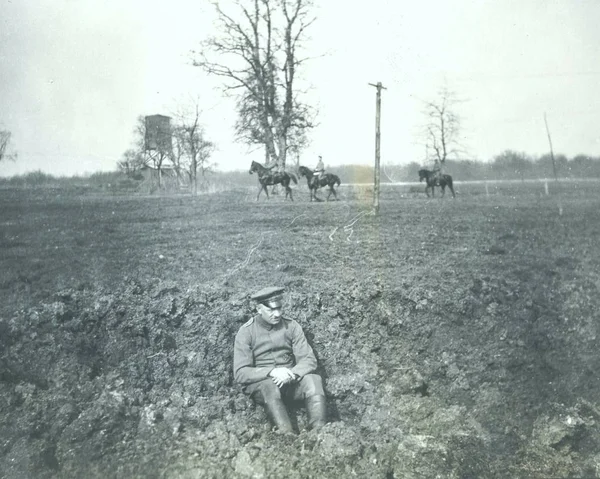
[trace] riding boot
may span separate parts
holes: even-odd
[[[308,423],[309,429],[313,429],[323,427],[326,423],[326,399],[324,395],[315,395],[306,398],[306,407],[308,419]]]
[[[273,399],[265,404],[265,410],[272,425],[281,433],[293,433],[293,427],[286,407],[282,399]]]

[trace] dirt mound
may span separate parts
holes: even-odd
[[[542,318],[532,304],[520,317],[500,324],[492,319],[519,299],[514,285],[475,281],[465,290],[454,293],[464,300],[439,304],[428,289],[403,287],[390,291],[371,277],[328,288],[313,296],[290,292],[286,310],[295,311],[319,357],[328,392],[330,424],[320,432],[304,432],[303,411],[297,412],[301,434],[295,438],[280,438],[268,430],[264,415],[231,383],[232,341],[237,330],[253,313],[247,296],[219,287],[183,291],[175,284],[157,281],[149,285],[130,280],[115,292],[63,291],[39,307],[20,312],[9,321],[0,322],[2,347],[7,351],[0,371],[5,402],[2,412],[3,476],[12,477],[34,473],[39,477],[88,475],[195,477],[337,477],[348,475],[387,477],[490,477],[510,469],[516,477],[593,477],[600,441],[599,412],[589,401],[566,407],[558,401],[569,396],[570,381],[555,384],[550,392],[521,374],[523,364],[535,364],[544,348],[552,348],[555,367],[568,368],[564,337],[552,317]],[[536,328],[544,342],[534,350],[523,343],[523,328]],[[481,334],[505,336],[498,345]],[[546,395],[553,395],[557,402],[547,403]]]

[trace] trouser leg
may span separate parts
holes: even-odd
[[[293,432],[293,427],[285,404],[282,397],[280,389],[273,383],[270,378],[252,386],[250,393],[252,398],[259,404],[263,406],[271,424],[280,432],[285,433],[289,433]]]
[[[283,433],[293,433],[293,427],[286,406],[280,398],[279,400],[275,400],[265,403],[265,410],[270,421],[277,431]]]
[[[326,423],[326,416],[327,410],[326,403],[326,399],[324,395],[314,395],[306,398],[306,407],[308,419],[308,425],[309,429],[313,429],[323,427]]]
[[[296,388],[294,396],[295,399],[304,399],[308,418],[308,427],[311,429],[323,426],[326,422],[326,412],[327,414],[326,400],[322,383],[322,378],[316,374],[308,374],[302,378]]]

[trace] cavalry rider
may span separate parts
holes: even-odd
[[[314,170],[313,169],[314,177],[313,181],[318,183],[319,180],[322,175],[324,175],[324,164],[322,158],[323,157],[319,155],[317,164]]]
[[[434,179],[438,181],[439,182],[442,178],[444,173],[443,172],[443,165],[441,161],[437,158],[435,158],[434,161],[434,165],[433,169],[434,175]]]

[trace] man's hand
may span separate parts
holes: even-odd
[[[283,367],[279,367],[273,369],[269,374],[275,384],[280,388],[284,385],[296,380],[296,375],[288,368]]]

